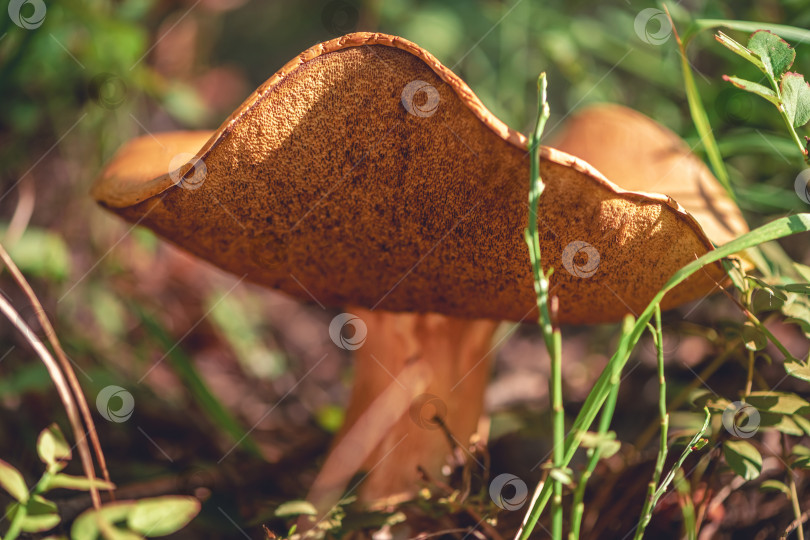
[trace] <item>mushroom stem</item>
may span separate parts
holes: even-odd
[[[350,310],[366,323],[367,337],[362,346],[355,351],[355,378],[345,420],[326,461],[312,487],[308,498],[322,514],[328,512],[347,488],[349,480],[359,472],[365,475],[353,491],[364,505],[377,506],[407,499],[415,495],[420,486],[420,468],[433,477],[440,477],[454,446],[466,449],[482,415],[484,391],[489,374],[493,335],[499,322],[485,319],[470,320],[433,314],[397,313],[354,308]]]

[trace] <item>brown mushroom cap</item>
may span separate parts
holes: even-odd
[[[288,63],[247,99],[200,148],[203,132],[140,138],[121,149],[92,189],[95,199],[131,221],[146,225],[178,245],[228,271],[304,299],[335,306],[350,305],[393,311],[437,312],[451,316],[519,320],[534,319],[535,298],[524,231],[527,225],[529,164],[525,137],[496,119],[462,81],[427,52],[407,40],[382,34],[355,33],[312,47]],[[639,312],[676,270],[713,248],[695,219],[668,196],[623,191],[582,160],[551,148],[541,148],[541,172],[546,188],[539,205],[540,240],[544,267],[553,267],[552,294],[558,296],[560,323],[593,323],[617,320],[630,311]],[[725,274],[715,264],[669,293],[662,307],[670,308],[708,293]],[[176,150],[195,154],[196,167],[185,166],[169,175],[168,155]],[[184,176],[198,183],[178,182]]]
[[[571,116],[566,122],[563,131],[554,137],[552,144],[557,148],[585,160],[608,178],[621,183],[623,188],[634,191],[654,191],[669,195],[697,220],[710,240],[717,245],[725,244],[749,230],[740,210],[705,164],[691,152],[685,142],[672,131],[639,112],[617,104],[601,104],[588,107]]]

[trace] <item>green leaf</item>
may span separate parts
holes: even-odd
[[[798,319],[800,318],[786,318],[784,322],[791,324],[795,324],[800,327],[801,331],[810,339],[810,319],[804,318]]]
[[[799,468],[810,469],[810,448],[806,447],[802,445],[796,445],[792,448],[791,453],[792,455],[796,456],[791,465],[791,466],[795,468]]]
[[[800,415],[794,415],[792,418],[795,423],[802,429],[805,434],[810,436],[810,420],[806,416]]]
[[[335,434],[344,423],[345,415],[345,411],[344,407],[334,404],[325,404],[316,411],[315,419],[320,427],[329,433]]]
[[[100,490],[108,490],[115,489],[115,485],[98,478],[92,481],[86,477],[69,475],[60,473],[53,476],[47,484],[47,489],[50,490],[58,488],[85,491],[89,491],[93,485]]]
[[[723,19],[698,19],[693,22],[690,37],[694,35],[697,31],[706,29],[724,27],[745,32],[754,32],[762,30],[768,30],[785,38],[800,41],[810,41],[810,31],[799,27],[785,25],[765,23],[760,21],[743,21]],[[687,36],[683,36],[685,41]]]
[[[566,486],[572,486],[573,482],[572,471],[568,468],[549,468],[549,477],[555,481],[559,482]]]
[[[746,349],[753,351],[763,350],[768,345],[768,340],[764,333],[750,322],[746,322],[741,328],[741,333]]]
[[[739,290],[746,290],[745,283],[745,275],[742,269],[738,264],[736,259],[730,259],[723,262],[724,267],[735,288]]]
[[[787,486],[783,482],[776,480],[771,479],[763,482],[760,486],[760,491],[778,491],[788,496],[790,492]]]
[[[797,395],[792,393],[769,391],[752,392],[745,401],[759,410],[773,413],[790,415],[795,414],[806,414],[810,413],[810,403]]]
[[[669,291],[708,264],[717,261],[751,247],[789,235],[810,231],[810,214],[803,213],[777,219],[707,253],[677,271],[655,296],[636,320],[629,316],[625,318],[623,329],[616,351],[592,388],[571,427],[565,441],[565,450],[564,463],[567,465],[573,457],[580,445],[581,436],[593,422],[615,384],[628,360],[631,352],[645,331],[657,305]],[[526,519],[527,524],[520,536],[521,540],[525,540],[528,536],[527,530],[536,523],[551,497],[551,483],[547,482],[540,489],[540,493],[534,498]],[[688,62],[684,69],[689,70]]]
[[[799,325],[803,332],[810,337],[810,306],[807,302],[807,298],[795,294],[790,300],[782,306],[781,311],[787,317],[786,322]]]
[[[795,359],[784,362],[784,367],[788,375],[810,383],[810,366],[807,365]]]
[[[692,446],[692,450],[700,450],[704,448],[708,443],[708,439],[704,438],[700,438],[700,439],[696,441],[694,445]]]
[[[20,239],[8,247],[9,254],[24,274],[28,276],[33,276],[56,281],[64,281],[71,273],[71,263],[70,252],[64,240],[59,234],[42,229],[28,227]],[[2,234],[4,238],[6,233],[3,229]]]
[[[101,521],[106,522],[108,528],[114,523],[124,521],[135,506],[135,501],[120,501],[106,504],[98,511],[93,508],[91,508],[79,515],[73,523],[70,536],[72,540],[96,540],[100,535]]]
[[[796,271],[805,281],[810,282],[810,267],[793,261],[793,266]]]
[[[733,76],[723,75],[723,79],[737,87],[746,91],[757,95],[769,101],[773,104],[777,106],[780,104],[775,92],[771,89],[760,84]]]
[[[804,76],[798,73],[788,72],[783,77],[780,84],[783,105],[785,113],[794,127],[800,127],[806,124],[810,119],[810,85],[804,80]]]
[[[760,313],[779,310],[783,307],[786,300],[786,296],[783,291],[775,288],[759,288],[754,291],[752,298],[752,306],[751,306],[755,313]]]
[[[90,286],[87,295],[87,300],[88,307],[92,310],[95,321],[102,333],[101,340],[105,334],[122,340],[128,328],[128,314],[124,305],[121,299],[107,287],[99,286]]]
[[[798,415],[794,416],[775,413],[763,412],[760,415],[760,420],[759,427],[764,428],[771,428],[789,435],[802,436],[804,433],[803,429],[793,420],[800,417]]]
[[[764,72],[766,71],[765,67],[759,56],[752,53],[752,51],[745,47],[719,30],[715,36],[716,40],[725,46],[730,50],[741,56]]]
[[[791,453],[794,454],[798,456],[806,456],[810,457],[810,448],[807,447],[802,445],[797,444],[792,448]]]
[[[699,407],[707,406],[713,412],[722,412],[731,406],[731,401],[721,397],[717,398],[713,398],[711,392],[703,392],[696,397],[693,402],[694,406]]]
[[[788,299],[784,292],[780,291],[778,286],[770,283],[762,279],[755,276],[750,275],[746,275],[746,280],[752,283],[755,287],[767,290],[773,294],[778,295],[780,299],[784,300]]]
[[[789,284],[782,287],[785,291],[790,292],[801,294],[810,294],[810,283],[797,283],[793,284]]]
[[[200,126],[204,125],[208,112],[207,107],[196,88],[186,84],[180,83],[174,83],[169,85],[166,91],[163,95],[163,105],[168,113],[185,125],[196,126]]]
[[[795,58],[795,50],[785,41],[777,35],[767,30],[757,30],[750,38],[748,44],[748,49],[758,55],[761,59],[766,69],[766,73],[770,74],[773,78],[778,79],[791,67]]]
[[[724,442],[723,447],[724,455],[728,464],[734,472],[746,480],[751,480],[759,476],[762,468],[762,457],[755,447],[746,441],[742,440],[729,440]]]
[[[788,154],[796,149],[795,142],[789,138],[780,134],[759,132],[762,134],[743,131],[741,132],[732,132],[728,135],[724,135],[722,140],[718,142],[719,148],[724,156],[732,156],[758,154],[770,155],[774,150]],[[765,184],[756,184],[749,186],[740,186],[739,192],[748,194],[746,204],[756,205],[760,204],[778,208],[791,209],[796,205],[792,202],[787,200],[795,198],[795,190],[781,190],[776,187]],[[761,263],[756,260],[764,261],[761,255],[754,255],[749,257],[756,267],[760,269]]]
[[[72,451],[58,425],[54,423],[40,433],[37,443],[37,451],[40,458],[48,467],[49,471],[54,472],[62,469],[72,457]]]
[[[144,540],[144,537],[131,531],[113,526],[109,522],[101,521],[99,524],[100,534],[104,540]]]
[[[605,459],[609,458],[616,454],[621,448],[621,442],[613,440],[615,441],[606,441],[601,445],[599,446],[600,458]]]
[[[164,536],[176,532],[184,527],[199,513],[201,506],[199,500],[193,497],[185,496],[163,496],[137,501],[134,508],[128,517],[127,522],[129,528],[148,537]]]
[[[3,460],[0,460],[0,486],[6,491],[15,499],[21,503],[25,504],[29,498],[29,491],[21,474],[18,470]]]
[[[308,501],[299,500],[297,501],[290,501],[282,504],[276,509],[275,514],[278,517],[292,517],[302,515],[308,515],[313,516],[317,515],[317,509]]]
[[[792,460],[791,467],[795,468],[810,469],[810,455],[796,455],[796,457]]]
[[[788,317],[802,319],[810,321],[810,298],[805,296],[799,295],[795,293],[787,293],[788,297],[788,300],[782,308],[783,313]]]
[[[619,451],[621,447],[621,443],[617,441],[615,432],[610,431],[604,433],[586,432],[582,437],[582,447],[595,449],[599,450],[600,458],[605,459],[610,457]]]
[[[223,294],[224,291],[212,291],[208,298],[207,303],[210,318],[227,339],[242,366],[256,377],[274,379],[284,374],[286,370],[284,355],[267,346],[263,337],[263,329],[259,323],[263,318],[258,314],[261,307],[261,302],[246,302],[244,298],[238,298],[233,295]]]
[[[49,531],[61,522],[56,504],[38,495],[33,495],[26,505],[26,515],[22,522],[22,531],[32,533]],[[9,518],[13,521],[15,513],[19,510],[19,504],[15,503],[13,508],[9,513]]]

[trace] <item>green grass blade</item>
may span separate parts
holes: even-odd
[[[563,466],[568,464],[579,446],[583,434],[593,422],[625,365],[630,353],[635,346],[665,294],[705,266],[746,249],[751,248],[760,244],[799,233],[810,231],[810,214],[804,213],[785,217],[775,220],[709,252],[677,271],[656,295],[629,331],[623,333],[616,351],[589,394],[566,439]],[[527,530],[534,526],[542,513],[550,497],[550,482],[542,486],[540,494],[535,499],[527,517],[527,526],[519,538],[523,540],[528,540]]]
[[[241,441],[240,446],[257,457],[261,457],[261,451],[256,443],[250,436],[246,436],[246,431],[211,391],[196,369],[191,360],[167,333],[164,328],[138,306],[134,306],[133,309],[147,330],[168,352],[166,357],[173,369],[212,423],[224,432],[234,441]]]
[[[539,146],[542,134],[550,113],[547,101],[547,82],[545,72],[538,79],[538,116],[535,128],[530,137],[530,184],[529,197],[530,215],[525,237],[533,270],[538,316],[538,320],[551,361],[551,376],[549,380],[549,393],[552,399],[554,449],[553,454],[553,464],[556,469],[563,459],[564,427],[564,413],[562,401],[561,358],[561,336],[559,328],[554,328],[550,308],[548,273],[542,270],[537,219],[537,211],[539,199],[545,187],[539,172]],[[554,495],[552,502],[552,539],[562,540],[563,520],[562,498],[563,486],[559,479],[552,479]]]
[[[678,40],[678,44],[686,94],[691,116],[714,173],[729,195],[736,202],[736,197],[731,187],[728,173],[714,135],[706,112],[701,100],[688,59],[686,52],[686,41]]]
[[[576,487],[573,498],[572,507],[572,515],[569,536],[569,540],[579,540],[581,523],[584,512],[584,495],[587,484],[601,457],[601,453],[599,448],[594,448],[591,453],[589,460]],[[620,385],[618,384],[613,386],[603,407],[598,429],[597,433],[603,435],[607,433],[615,410]]]
[[[787,40],[794,40],[800,43],[810,42],[810,30],[800,28],[792,26],[749,21],[740,21],[720,19],[698,19],[692,22],[690,29],[684,37],[684,43],[688,42],[687,37],[691,38],[696,33],[703,30],[723,27],[741,31],[753,33],[757,30],[769,30],[774,33]]]

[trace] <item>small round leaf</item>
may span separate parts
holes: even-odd
[[[789,496],[789,490],[787,486],[782,482],[777,480],[771,479],[763,482],[760,487],[760,491],[778,491],[784,494]]]
[[[23,504],[27,502],[29,497],[29,491],[21,474],[18,470],[8,463],[0,459],[0,486],[6,491],[15,499]]]
[[[767,30],[759,30],[752,35],[748,43],[748,49],[757,54],[760,58],[768,71],[773,77],[777,79],[791,67],[796,55],[795,50],[784,40],[777,35]]]
[[[302,515],[306,515],[313,516],[317,515],[317,510],[310,502],[301,500],[291,501],[282,504],[276,509],[275,514],[278,517],[290,517]]]
[[[764,349],[767,345],[768,341],[764,333],[750,322],[746,322],[741,328],[741,333],[747,350],[756,351]]]
[[[746,441],[742,440],[729,440],[724,442],[723,447],[723,452],[728,464],[734,472],[746,480],[751,480],[759,476],[762,469],[762,458],[760,454],[754,446]]]
[[[37,446],[37,451],[40,458],[50,469],[61,470],[64,466],[66,461],[70,460],[72,456],[71,449],[58,425],[54,423],[42,431],[38,437]]]
[[[128,517],[127,522],[129,528],[148,537],[164,536],[175,532],[186,526],[199,512],[201,507],[199,500],[193,497],[183,496],[164,496],[137,501],[134,508]]]

